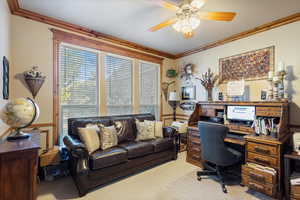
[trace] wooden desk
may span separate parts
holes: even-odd
[[[2,141],[0,145],[0,200],[36,200],[36,181],[37,177],[38,157],[38,151],[40,147],[39,135],[33,134],[31,138],[22,140],[12,141]]]
[[[190,116],[188,123],[188,129],[187,162],[202,167],[203,165],[203,161],[201,153],[201,145],[200,134],[197,125],[198,121],[209,121],[212,119],[222,119],[227,110],[227,107],[231,105],[240,106],[254,106],[256,115],[257,117],[266,118],[275,118],[278,122],[278,129],[276,138],[269,136],[255,136],[253,128],[239,124],[231,124],[230,122],[226,125],[229,129],[229,131],[244,135],[244,140],[241,140],[233,138],[225,138],[224,141],[235,144],[241,145],[245,147],[245,163],[253,163],[261,165],[265,167],[270,167],[276,170],[276,177],[272,177],[277,181],[272,182],[268,182],[268,177],[258,177],[257,173],[251,169],[246,174],[245,170],[242,175],[244,184],[252,189],[259,191],[273,197],[280,199],[283,193],[283,155],[285,147],[288,143],[291,136],[288,125],[289,119],[289,103],[284,101],[282,102],[262,102],[199,102],[196,104],[194,112]],[[256,181],[263,179],[265,182]],[[244,169],[248,169],[245,165]]]

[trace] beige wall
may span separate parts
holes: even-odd
[[[33,66],[39,66],[39,70],[43,72],[47,77],[45,82],[36,98],[36,99],[41,111],[40,119],[36,123],[52,123],[52,110],[53,102],[52,104],[53,84],[53,47],[52,32],[48,29],[52,26],[16,16],[12,16],[12,41],[11,45],[12,53],[12,65],[14,66],[11,73],[12,75],[12,88],[11,86],[12,93],[11,97],[15,98],[18,97],[31,97],[30,93],[18,78],[24,71],[29,70]],[[168,59],[164,59],[163,66],[163,74],[165,74],[165,70],[175,66],[175,60]],[[163,106],[163,113],[170,113],[168,106]],[[165,81],[165,76],[163,76],[161,81]]]
[[[11,74],[11,98],[31,96],[29,92],[18,78],[22,73],[34,65],[39,66],[40,70],[47,76],[46,82],[41,89],[36,99],[41,109],[41,115],[37,123],[48,123],[52,122],[52,95],[53,79],[52,75],[53,71],[53,59],[52,32],[48,30],[51,26],[41,23],[16,16],[11,17],[12,30],[11,37],[12,37],[11,44],[12,53],[11,58],[12,63]],[[253,50],[275,45],[275,64],[279,61],[284,61],[292,70],[297,80],[292,81],[292,88],[294,89],[293,100],[299,106],[293,105],[292,114],[293,117],[291,121],[294,124],[300,124],[300,119],[296,118],[300,104],[300,96],[296,88],[300,84],[300,80],[296,77],[300,75],[300,57],[297,51],[300,46],[300,42],[299,38],[300,32],[300,21],[284,26],[243,39],[218,47],[211,49],[189,56],[177,60],[165,59],[163,64],[162,81],[173,81],[165,77],[166,70],[174,67],[179,70],[185,64],[190,62],[196,65],[196,73],[199,74],[206,72],[209,66],[214,72],[218,72],[218,62],[219,58],[225,57]],[[250,92],[251,100],[259,100],[260,96],[260,90],[266,88],[266,81],[255,81],[246,83],[250,86]],[[206,94],[203,88],[199,82],[194,80],[193,82],[197,85],[197,100],[205,100]],[[170,106],[166,104],[163,96],[163,114],[172,114]],[[170,88],[170,90],[176,89],[180,92],[180,86],[184,84],[178,77],[177,83]],[[178,113],[182,113],[182,109],[178,109]]]
[[[2,60],[3,56],[6,56],[10,61],[11,56],[10,55],[10,21],[11,17],[9,9],[6,1],[0,1],[0,49],[0,57],[1,61],[0,70],[0,78],[1,76],[0,87],[1,94],[0,101],[0,110],[5,105],[6,101],[7,100],[3,100],[2,91],[3,84],[2,81]],[[0,136],[8,127],[0,120]],[[12,68],[12,64],[10,67]]]
[[[275,69],[279,61],[284,61],[293,74],[288,75],[294,79],[291,83],[289,90],[289,96],[290,94],[294,103],[291,107],[291,123],[300,125],[300,58],[300,21],[280,27],[239,40],[214,48],[185,57],[177,60],[177,65],[180,69],[184,64],[191,63],[196,64],[196,74],[200,75],[205,72],[210,68],[214,72],[218,73],[218,66],[219,59],[253,50],[264,48],[274,45],[275,47]],[[261,89],[267,89],[267,81],[263,80],[258,81],[246,81],[250,89],[250,100],[255,101],[260,100],[260,93]],[[205,90],[201,85],[199,81],[193,80],[193,82],[197,88],[197,100],[206,100],[206,94]],[[214,89],[214,100],[216,100],[216,94],[218,90],[223,91],[225,87],[222,85]],[[178,79],[178,87],[184,84],[184,81]]]

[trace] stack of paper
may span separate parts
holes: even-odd
[[[273,175],[277,175],[275,174],[277,173],[275,169],[268,167],[267,167],[253,163],[247,163],[246,165],[251,168],[255,169],[256,170],[262,171]]]
[[[295,172],[291,175],[290,180],[291,185],[300,185],[300,173],[296,172]]]

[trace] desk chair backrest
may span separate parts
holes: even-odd
[[[227,166],[232,164],[236,159],[235,155],[231,152],[228,149],[224,142],[224,140],[228,132],[228,128],[225,126],[221,124],[206,122],[199,121],[198,124],[200,134],[202,153],[203,160],[210,162],[219,166]]]

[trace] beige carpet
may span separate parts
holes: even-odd
[[[84,197],[78,198],[76,188],[71,178],[65,178],[51,182],[42,182],[38,188],[38,200],[56,200],[73,199],[96,200],[176,200],[259,200],[257,199],[268,200],[271,199],[261,194],[250,191],[245,187],[244,188],[237,185],[227,186],[228,194],[224,194],[221,190],[219,183],[211,179],[203,179],[200,183],[196,178],[196,172],[198,168],[185,162],[186,153],[180,153],[178,160],[169,162],[146,171],[120,180],[106,186],[97,188],[89,193]]]

